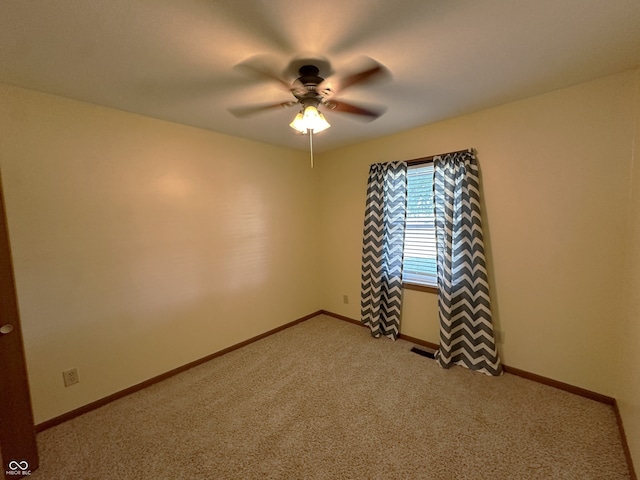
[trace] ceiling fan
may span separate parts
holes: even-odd
[[[373,121],[383,114],[386,108],[382,106],[363,106],[337,99],[337,94],[354,85],[369,83],[388,75],[387,69],[382,65],[369,58],[366,59],[366,64],[357,71],[341,77],[333,76],[326,79],[321,76],[321,70],[331,73],[329,62],[321,59],[298,59],[291,62],[287,70],[297,70],[297,77],[290,83],[276,73],[266,64],[253,58],[238,65],[259,78],[275,82],[293,95],[294,99],[277,103],[237,107],[228,109],[235,116],[241,118],[280,108],[299,106],[299,112],[289,126],[303,134],[309,134],[311,153],[311,161],[313,167],[313,134],[328,129],[330,125],[319,110],[320,106],[335,112],[351,114],[365,121]]]

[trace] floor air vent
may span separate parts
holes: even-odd
[[[411,351],[420,355],[423,356],[433,359],[435,358],[435,352],[427,350],[420,349],[416,347],[412,347]]]

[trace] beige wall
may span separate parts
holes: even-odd
[[[43,421],[320,309],[317,278],[316,181],[305,154],[16,88],[0,85],[0,161],[36,423]],[[69,388],[63,387],[61,371],[77,367],[81,383]]]
[[[505,343],[499,347],[505,364],[613,397],[618,389],[612,373],[621,334],[622,285],[630,167],[635,72],[628,72],[475,113],[322,155],[319,160],[321,211],[323,308],[353,318],[359,318],[361,239],[368,165],[375,162],[408,159],[472,147],[477,149],[483,185],[483,216],[495,325],[505,333]],[[405,290],[401,333],[438,343],[437,304],[434,294]],[[351,302],[345,306],[341,298],[348,294]]]
[[[622,416],[629,447],[632,454],[636,471],[640,470],[640,367],[640,300],[640,70],[636,71],[634,157],[632,174],[633,184],[631,194],[629,224],[629,241],[627,245],[627,268],[625,324],[620,339],[620,344],[617,349],[620,353],[618,368],[618,382],[616,396],[620,411]]]

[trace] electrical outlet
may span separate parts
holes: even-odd
[[[343,302],[344,304],[348,304],[349,303],[349,299],[348,295],[343,295]]]
[[[68,387],[79,382],[78,372],[76,368],[74,368],[63,372],[62,373],[65,387]]]

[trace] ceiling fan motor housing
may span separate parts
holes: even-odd
[[[303,109],[309,106],[313,106],[317,108],[322,101],[322,93],[318,91],[318,86],[325,80],[319,76],[319,68],[314,65],[304,65],[299,68],[299,77],[294,83],[303,84],[305,91],[303,92],[292,90],[292,93],[296,96],[303,107]]]
[[[319,76],[319,70],[317,66],[311,65],[306,65],[299,68],[299,73],[300,77],[298,79],[301,83],[308,87],[313,87],[313,89],[325,79]]]

